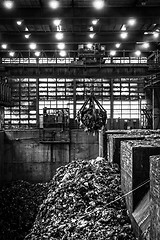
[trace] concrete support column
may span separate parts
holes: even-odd
[[[152,127],[154,131],[155,127],[155,108],[154,110],[155,106],[155,90],[156,89],[152,88]]]
[[[104,149],[103,142],[103,130],[99,130],[99,157],[104,157],[103,154],[103,147]]]
[[[76,117],[76,79],[73,79],[73,116],[75,120]]]
[[[151,220],[150,229],[150,239],[153,240],[159,240],[160,238],[160,198],[160,180],[159,176],[160,170],[160,155],[156,155],[158,156],[151,156],[150,159],[150,216]]]
[[[39,128],[39,78],[37,78],[36,81],[36,127]]]
[[[110,79],[110,129],[113,129],[114,125],[113,127],[113,113],[114,109],[113,102],[114,104],[113,93],[113,79]]]

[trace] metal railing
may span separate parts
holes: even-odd
[[[32,64],[37,65],[47,64],[48,65],[58,64],[63,64],[81,65],[86,65],[85,60],[79,60],[79,58],[66,57],[62,58],[56,57],[50,58],[46,57],[32,58],[21,58],[23,57],[13,58],[8,57],[6,58],[1,58],[0,60],[0,64],[4,65],[9,64],[17,64],[28,65]],[[103,64],[100,60],[100,63],[97,62],[97,64],[101,64],[105,65],[110,64],[147,64],[148,62],[146,57],[103,57]]]

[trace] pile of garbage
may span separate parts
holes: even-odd
[[[27,234],[33,225],[38,211],[39,206],[47,196],[48,192],[48,184],[44,183],[32,184],[25,181],[16,181],[3,186],[0,189],[0,240],[22,240]]]
[[[55,176],[49,184],[49,189],[47,197],[40,206],[35,222],[29,234],[25,238],[25,240],[39,240],[43,239],[52,240],[109,240],[107,239],[114,240],[132,240],[136,239],[132,231],[130,220],[127,214],[126,206],[124,197],[122,195],[120,183],[120,175],[118,166],[108,162],[104,159],[98,157],[97,159],[87,160],[80,160],[74,161],[65,166],[60,167],[57,171]]]

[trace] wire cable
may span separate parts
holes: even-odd
[[[147,180],[137,187],[127,193],[122,196],[118,198],[117,198],[106,205],[104,206],[107,206],[115,202],[120,200],[121,199],[125,197],[131,193],[135,191],[145,185],[150,182],[150,179]]]

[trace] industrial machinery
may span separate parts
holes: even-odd
[[[40,131],[40,142],[47,143],[52,142],[56,143],[55,142],[61,143],[62,142],[69,142],[70,137],[69,130],[69,109],[67,108],[46,108],[46,106],[43,110],[43,127]]]
[[[105,54],[105,46],[98,44],[89,44],[89,46],[87,45],[82,44],[78,46],[78,54],[79,60],[80,60],[85,64],[98,64],[103,63],[106,61],[103,58]]]
[[[67,108],[46,108],[46,106],[43,110],[43,127],[46,128],[62,128],[62,129],[70,127],[69,126],[69,109]]]

